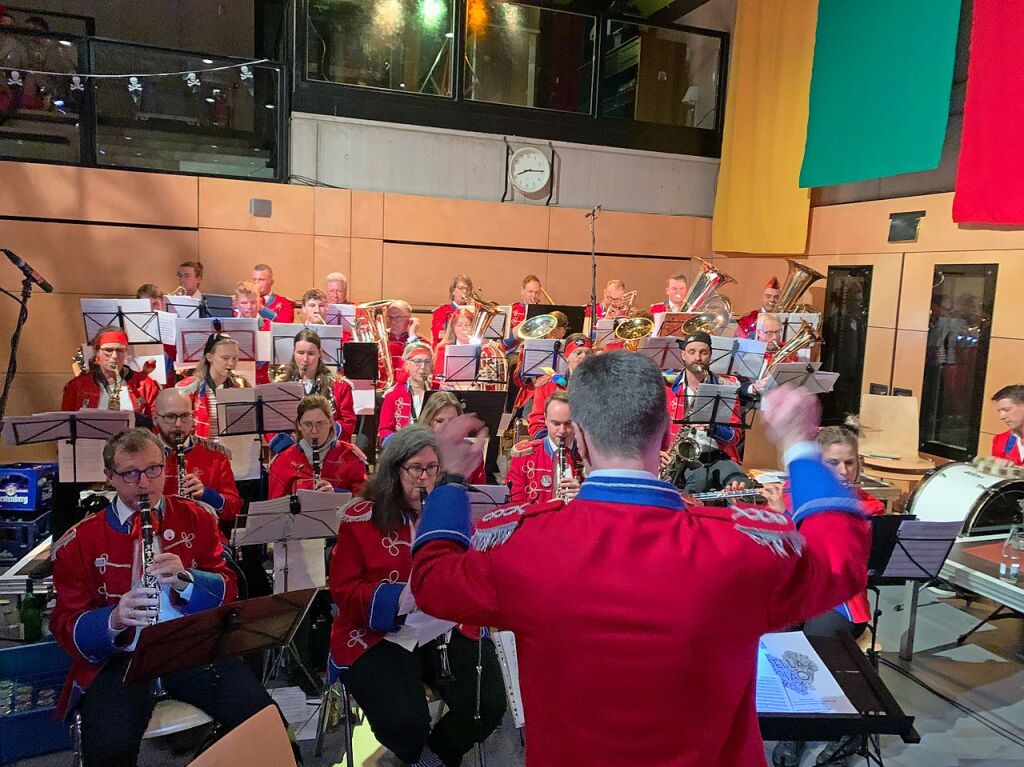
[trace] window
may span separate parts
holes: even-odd
[[[984,384],[997,272],[995,264],[976,265],[937,265],[934,270],[933,285],[920,414],[920,440],[923,452],[961,461],[968,460],[976,455],[984,397]]]
[[[449,97],[452,93],[451,65],[454,35],[454,0],[310,0],[307,21],[306,75],[310,79],[360,86],[437,95]]]
[[[671,29],[613,21],[609,21],[606,28],[602,66],[601,98],[599,112],[600,116],[716,130],[721,47],[720,38]]]
[[[840,373],[832,392],[823,397],[823,423],[830,425],[843,423],[848,415],[860,413],[860,406],[873,266],[868,266],[828,267],[824,315],[821,329],[823,340],[821,358],[823,370]]]
[[[464,97],[469,100],[589,114],[592,106],[592,79],[596,22],[594,17],[493,0],[468,0],[466,12],[466,43],[463,75]]]

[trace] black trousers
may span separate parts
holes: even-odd
[[[136,765],[142,737],[147,727],[156,701],[151,680],[126,686],[122,680],[130,656],[124,655],[108,662],[80,701],[78,709],[81,718],[82,748],[85,767],[132,767]],[[164,688],[171,697],[198,707],[227,730],[234,728],[273,702],[253,672],[237,659],[227,658],[206,666],[174,672],[162,678]]]
[[[453,630],[448,653],[454,681],[444,682],[439,681],[436,642],[410,652],[392,642],[382,641],[362,655],[345,674],[343,679],[347,688],[364,712],[378,741],[407,764],[416,763],[425,744],[449,767],[457,767],[476,742],[484,740],[498,727],[506,708],[504,686],[493,644],[489,639],[483,640],[479,723],[475,718],[478,643]],[[424,683],[437,690],[449,710],[431,732]]]
[[[749,485],[749,479],[743,472],[742,468],[736,463],[723,455],[716,456],[699,468],[688,469],[683,473],[684,481],[684,491],[691,493],[697,493],[720,490],[734,480],[739,480]]]
[[[851,633],[855,639],[860,637],[866,629],[868,623],[854,623],[835,610],[829,610],[824,613],[809,620],[803,625],[803,632],[809,636],[835,636],[843,632]]]

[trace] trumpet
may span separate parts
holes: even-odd
[[[614,319],[633,316],[633,304],[638,293],[638,290],[631,290],[623,294],[620,298],[614,299],[609,299],[605,307],[604,319]]]
[[[177,472],[177,481],[178,495],[182,497],[190,497],[185,493],[186,479],[186,464],[185,466],[184,436],[176,441],[175,446],[175,453]]]
[[[556,305],[556,302],[543,286],[541,286],[541,292],[545,299],[548,305]]]
[[[140,518],[140,526],[142,542],[141,553],[141,585],[146,588],[159,589],[159,581],[157,576],[148,572],[154,561],[154,533],[152,525],[150,501],[148,495],[141,495],[138,501]],[[159,607],[149,609],[152,614],[148,617],[151,625],[159,621]]]

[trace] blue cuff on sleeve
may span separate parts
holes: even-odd
[[[72,634],[74,644],[83,657],[91,663],[97,664],[104,661],[119,649],[114,642],[116,634],[112,635],[109,621],[115,606],[108,606],[87,611],[79,616],[75,623]]]
[[[843,485],[833,470],[828,467],[818,456],[813,456],[805,451],[795,451],[791,448],[787,453],[787,460],[793,452],[797,457],[788,461],[794,523],[798,525],[814,514],[825,512],[849,513],[862,516],[859,502],[853,495],[849,488]]]
[[[212,488],[208,487],[205,487],[200,499],[203,502],[210,506],[216,511],[220,511],[223,509],[225,502],[224,496]]]
[[[428,497],[421,517],[417,534],[412,547],[414,554],[421,545],[433,540],[450,540],[461,544],[468,548],[471,543],[471,509],[467,490],[462,485],[446,484],[435,489]]]
[[[194,579],[194,587],[189,598],[181,608],[182,612],[188,614],[194,613],[220,606],[224,602],[225,590],[225,583],[221,575],[197,569],[188,570]]]
[[[384,437],[381,441],[381,445],[382,447],[387,444],[394,435],[394,433],[393,433]]]
[[[727,443],[731,442],[735,435],[734,429],[731,427],[723,425],[717,425],[713,427],[713,436],[716,441]]]
[[[276,455],[282,452],[289,447],[296,443],[294,439],[289,433],[282,432],[275,435],[269,442],[269,448],[271,455]]]
[[[381,583],[374,592],[371,600],[369,616],[369,626],[371,630],[382,632],[395,632],[400,627],[397,618],[399,599],[405,585],[404,583]]]
[[[268,307],[264,306],[259,310],[259,315],[264,318],[270,321],[274,321],[277,317],[277,312],[276,312]]]

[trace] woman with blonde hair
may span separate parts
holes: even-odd
[[[204,347],[202,357],[191,375],[181,380],[176,386],[182,389],[191,397],[194,411],[195,435],[204,438],[216,437],[218,433],[216,392],[226,388],[247,388],[251,385],[244,376],[234,373],[239,357],[238,343],[228,335],[217,332],[210,335]]]
[[[418,423],[427,426],[436,432],[440,430],[444,424],[462,414],[463,410],[462,405],[455,395],[448,391],[439,391],[431,394],[421,410]],[[483,464],[480,464],[467,480],[471,484],[486,484],[486,476]]]

